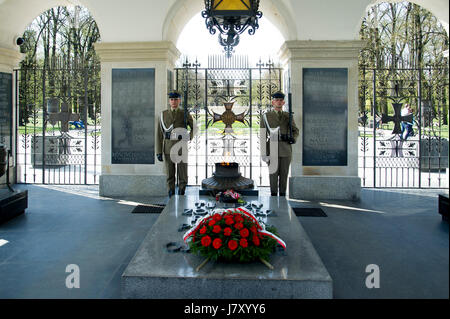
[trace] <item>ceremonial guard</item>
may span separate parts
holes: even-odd
[[[193,121],[192,117],[187,110],[187,100],[184,104],[184,110],[179,107],[181,100],[181,95],[177,92],[169,92],[169,99],[170,109],[161,112],[158,128],[157,157],[160,162],[164,161],[167,175],[167,184],[169,191],[169,197],[175,194],[176,180],[178,176],[178,195],[184,195],[188,181],[187,164],[187,147],[185,148],[186,154],[181,154],[182,147],[174,153],[180,155],[185,160],[178,163],[173,162],[171,155],[171,149],[179,142],[186,143],[193,138]],[[189,133],[187,131],[187,125],[191,129]]]
[[[279,193],[280,196],[286,196],[287,182],[292,155],[292,144],[296,143],[299,131],[292,117],[292,111],[291,98],[289,98],[289,113],[282,110],[285,103],[285,95],[281,92],[276,92],[272,97],[272,102],[273,110],[265,112],[261,121],[261,129],[266,129],[260,133],[261,139],[262,159],[270,165],[270,161],[278,161],[276,167],[273,171],[269,170],[271,196],[275,196]],[[270,140],[277,139],[277,146],[278,154],[270,154]]]

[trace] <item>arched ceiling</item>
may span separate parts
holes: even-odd
[[[179,1],[174,1],[164,22],[162,38],[176,43],[178,38],[178,37],[186,24],[190,19],[204,10],[204,5],[203,1],[195,0],[177,0]],[[261,1],[259,10],[263,12],[263,17],[271,21],[279,30],[286,40],[295,40],[297,37],[297,30],[294,18],[283,1],[275,0],[264,0]]]
[[[30,23],[41,14],[51,8],[58,6],[65,6],[79,4],[79,0],[0,0],[0,47],[7,48],[17,49],[17,48],[14,42],[15,37],[22,35],[25,30]]]
[[[14,49],[18,49],[13,42],[15,37],[22,34],[26,27],[38,16],[43,12],[55,6],[77,4],[84,6],[90,11],[96,21],[100,31],[103,42],[139,42],[168,40],[176,43],[178,36],[186,23],[203,9],[203,0],[50,0],[0,0],[0,47]],[[280,31],[287,40],[348,40],[357,39],[361,21],[370,6],[377,3],[386,1],[378,0],[324,0],[320,1],[312,0],[261,0],[261,11]],[[413,0],[418,4],[427,9],[437,16],[448,30],[449,14],[449,0]],[[395,2],[401,0],[389,0]]]

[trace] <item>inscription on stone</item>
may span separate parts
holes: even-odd
[[[348,97],[348,70],[345,68],[305,68],[303,71],[303,166],[345,166],[347,165]]]
[[[7,149],[11,149],[12,123],[12,74],[0,72],[0,144],[3,144]]]
[[[167,88],[168,92],[171,92],[173,89],[173,71],[168,69],[167,72],[167,79],[168,83],[167,84]]]
[[[112,69],[112,164],[154,164],[155,114],[155,69],[151,68],[144,69]]]

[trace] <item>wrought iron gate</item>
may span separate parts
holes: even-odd
[[[362,187],[409,188],[449,188],[448,166],[449,150],[448,96],[449,98],[448,67],[444,66],[430,66],[426,69],[408,68],[396,68],[376,69],[360,66],[360,80],[359,149],[359,175],[362,180]],[[394,103],[404,107],[408,103],[413,109],[413,130],[409,136],[405,133],[395,132],[394,128],[396,121],[399,129],[403,119],[399,106],[395,111]],[[437,78],[445,78],[447,81],[438,81]]]
[[[16,132],[16,183],[69,184],[98,184],[98,176],[100,172],[101,137],[100,122],[100,67],[98,63],[87,64],[77,60],[68,62],[62,59],[53,59],[47,68],[37,67],[23,67],[15,71],[16,87],[16,103],[15,108],[18,121]]]
[[[208,60],[208,67],[203,69],[199,63],[189,63],[187,59],[183,66],[175,69],[176,80],[176,89],[183,93],[187,87],[188,97],[188,108],[198,127],[198,131],[194,138],[189,144],[189,185],[201,185],[202,180],[211,176],[216,162],[239,162],[241,172],[244,176],[252,178],[257,186],[268,186],[269,182],[267,165],[261,160],[260,153],[259,129],[262,113],[271,106],[271,95],[282,88],[282,70],[274,65],[272,61],[256,63],[256,67],[250,67],[247,57],[235,55],[231,58],[226,58],[222,56],[210,56]],[[232,95],[236,96],[236,102],[233,110],[235,114],[243,114],[245,123],[235,122],[232,135],[224,135],[224,125],[220,122],[213,124],[213,113],[222,114],[225,110],[219,96]],[[228,143],[234,145],[234,153],[226,153]]]

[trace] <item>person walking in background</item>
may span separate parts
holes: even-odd
[[[413,124],[413,120],[410,122],[402,121],[401,125],[402,131],[400,138],[401,140],[405,140],[406,141],[409,137],[414,135]],[[404,108],[401,111],[401,116],[403,117],[408,115],[413,114],[412,108],[409,104],[405,104]]]

